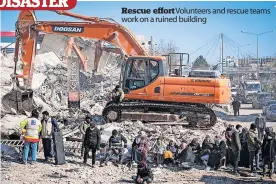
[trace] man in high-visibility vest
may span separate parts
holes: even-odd
[[[41,132],[42,128],[41,121],[37,118],[39,118],[39,114],[38,111],[34,110],[33,110],[31,114],[31,117],[24,120],[20,122],[20,126],[22,130],[24,137],[25,142],[24,144],[23,163],[26,164],[27,164],[27,160],[30,147],[31,147],[32,151],[32,160],[31,164],[33,164],[36,162],[37,156],[37,147],[39,140],[39,133]]]

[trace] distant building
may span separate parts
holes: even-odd
[[[247,57],[249,58],[245,58],[239,59],[239,61],[238,62],[240,66],[250,66],[256,64],[257,64],[257,58],[253,58]],[[266,65],[273,62],[276,62],[276,57],[268,56],[264,57],[260,57],[259,60],[259,64],[262,65]]]
[[[236,65],[237,66],[236,60],[234,56],[226,56],[223,61],[223,67],[225,68],[230,67],[234,67]]]

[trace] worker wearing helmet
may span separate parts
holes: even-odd
[[[114,154],[118,156],[119,156],[119,162],[121,162],[121,155],[123,148],[122,150],[123,146],[123,141],[124,143],[124,147],[127,148],[127,141],[125,137],[115,129],[112,131],[112,135],[109,140],[109,153],[107,155],[106,161],[108,161],[109,160],[111,155]]]
[[[26,164],[27,164],[27,160],[29,152],[30,146],[31,148],[32,156],[32,160],[31,164],[33,164],[36,162],[37,156],[37,146],[40,139],[39,140],[39,135],[42,129],[42,125],[40,120],[38,120],[39,116],[39,112],[37,110],[33,110],[30,117],[20,122],[20,126],[24,136],[24,140],[25,140],[24,146],[23,163]]]
[[[119,103],[123,101],[124,97],[124,93],[122,88],[118,85],[117,84],[114,90],[113,90],[111,94],[112,102]]]

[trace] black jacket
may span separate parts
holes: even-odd
[[[185,149],[178,155],[176,159],[177,159],[181,162],[189,162],[194,163],[195,161],[196,156],[195,155],[193,152],[193,149],[191,145],[190,145]]]
[[[240,102],[238,101],[233,101],[232,103],[234,111],[235,110],[239,110],[240,106]]]
[[[262,148],[262,156],[263,158],[266,157],[270,160],[269,161],[273,162],[275,160],[276,150],[276,139],[274,137],[270,137],[266,136],[263,141]]]
[[[90,127],[88,127],[85,134],[84,143],[85,146],[95,146],[99,147],[101,139],[100,134],[100,130],[97,128],[95,127],[92,131]]]
[[[117,135],[116,138],[113,134],[110,138],[109,141],[109,147],[114,147],[112,146],[118,147],[122,147],[122,140],[126,146],[127,142],[127,139],[121,134]]]
[[[142,168],[138,168],[137,177],[138,180],[138,177],[145,178],[143,177],[148,177],[152,179],[153,181],[153,174],[151,170],[147,165],[146,167]]]
[[[241,151],[241,143],[239,133],[236,129],[236,131],[232,133],[231,138],[231,147],[234,152],[239,151]]]

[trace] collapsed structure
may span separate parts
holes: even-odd
[[[14,113],[21,113],[16,109],[11,108],[9,100],[13,99],[18,108],[17,100],[22,100],[22,106],[24,107],[35,104],[39,107],[41,111],[46,110],[56,117],[61,120],[70,119],[74,124],[73,129],[76,129],[80,116],[83,112],[100,115],[103,114],[105,119],[110,119],[109,112],[114,112],[118,115],[112,120],[120,122],[121,114],[122,110],[135,110],[150,111],[156,109],[175,113],[179,116],[183,116],[182,111],[194,113],[196,117],[186,119],[191,127],[205,128],[212,129],[217,121],[216,115],[212,109],[204,105],[204,103],[229,103],[230,97],[229,80],[207,72],[203,72],[204,76],[195,76],[183,77],[181,74],[183,64],[177,65],[179,72],[171,73],[167,76],[166,62],[171,65],[170,54],[167,61],[164,57],[156,56],[147,56],[147,54],[127,29],[116,23],[106,20],[93,17],[92,18],[74,14],[72,16],[91,22],[81,23],[83,22],[72,23],[64,25],[64,22],[53,22],[37,21],[33,11],[24,11],[20,13],[17,30],[20,34],[18,39],[14,58],[15,64],[15,73],[13,73],[10,56],[3,59],[2,66],[8,66],[7,76],[5,76],[5,85],[17,85],[13,88],[11,95],[7,94],[2,102],[3,106],[2,110],[8,110]],[[94,55],[94,61],[97,60],[97,46],[93,52],[91,48],[96,43],[90,40],[75,39],[76,44],[81,48],[82,52],[87,54],[86,61],[82,58],[82,64],[87,66],[87,71],[95,67],[98,72],[92,74],[85,71],[80,72],[79,89],[82,93],[77,100],[81,102],[81,111],[77,111],[73,115],[68,108],[68,87],[66,83],[68,66],[71,66],[67,62],[75,58],[70,54],[66,54],[66,48],[67,40],[72,38],[67,36],[83,36],[89,38],[101,39],[112,43],[120,47],[122,53],[126,53],[133,56],[127,58],[122,79],[120,79],[121,67],[122,63],[118,58],[118,53],[111,54],[104,53],[98,63],[89,61],[89,56]],[[126,101],[120,104],[116,104],[112,103],[105,107],[110,92],[114,86],[121,82],[126,94]],[[24,98],[14,100],[14,93],[18,98],[17,91],[21,90],[18,78],[24,78],[23,85],[31,86],[31,91],[25,89],[24,93],[27,98],[24,105]],[[50,34],[44,36],[39,52],[34,61],[36,39],[35,34],[39,30]],[[172,127],[162,126],[171,131],[169,134],[175,134],[174,139],[178,139],[177,135],[183,136],[188,130],[178,133],[174,132]],[[205,114],[210,115],[208,124],[202,123],[198,114]],[[19,55],[19,45],[22,41],[27,44],[21,45],[21,57],[23,64],[17,62]],[[77,26],[81,27],[78,29],[73,29],[64,33],[63,27]],[[152,129],[137,122],[138,127],[134,130],[147,129]],[[155,133],[165,132],[160,130],[160,126],[156,126]],[[7,80],[11,74],[16,81]],[[59,39],[55,39],[53,32],[59,36]],[[130,121],[121,125],[131,125]],[[106,32],[99,34],[100,29]],[[22,30],[29,30],[29,34]],[[30,39],[28,35],[35,35]],[[17,75],[19,71],[23,75]],[[183,126],[177,125],[179,129]],[[144,77],[139,78],[143,73]],[[21,22],[23,19],[28,21]],[[221,121],[218,125],[222,126]],[[70,14],[64,12],[61,14]],[[130,74],[126,73],[131,70]],[[203,86],[206,91],[202,90]],[[69,133],[68,136],[73,134]]]

